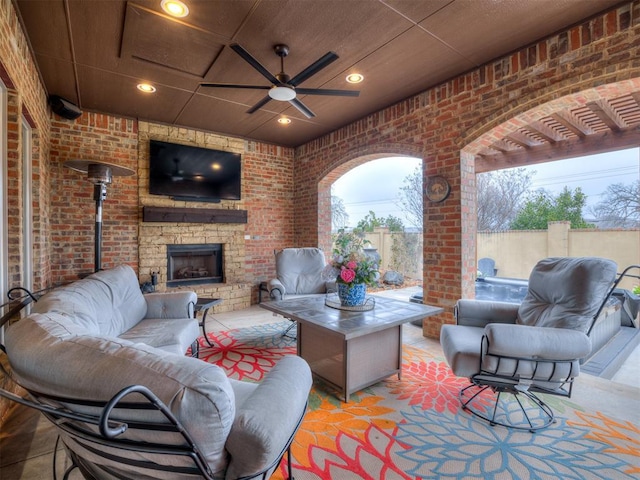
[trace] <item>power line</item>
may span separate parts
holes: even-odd
[[[554,185],[574,183],[591,181],[622,176],[623,175],[609,175],[607,176],[602,176],[595,178],[588,179],[590,178],[572,180],[566,181],[568,180],[564,180],[553,182],[544,182],[546,183],[532,182],[539,187]]]
[[[390,198],[392,199],[383,199],[365,200],[357,202],[354,202],[344,203],[345,206],[349,206],[366,205],[374,203],[387,203],[392,202],[396,200],[395,198]]]
[[[576,179],[585,177],[587,179],[595,179],[608,178],[617,176],[621,176],[629,174],[638,174],[638,168],[631,166],[629,167],[624,167],[609,169],[605,169],[596,171],[570,174],[550,177],[543,177],[537,180],[539,181],[534,180],[534,183],[544,182],[549,180],[560,181],[564,179]],[[620,172],[613,174],[605,175],[606,173]]]

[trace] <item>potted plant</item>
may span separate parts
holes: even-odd
[[[373,258],[365,253],[366,240],[359,234],[340,229],[334,237],[334,246],[332,258],[327,267],[327,277],[335,279],[341,304],[345,306],[354,306],[364,304],[367,285],[375,285],[378,277],[378,265]]]

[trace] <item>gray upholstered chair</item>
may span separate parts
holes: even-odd
[[[326,266],[326,261],[324,253],[321,249],[313,247],[303,247],[301,248],[286,248],[275,252],[276,277],[268,282],[267,287],[271,299],[276,301],[297,296],[303,296],[325,294],[330,291],[337,291],[335,281],[324,281],[323,272]],[[286,329],[283,335],[287,336],[296,324],[292,321],[291,325]]]
[[[306,247],[304,248],[286,248],[275,252],[276,278],[269,281],[268,288],[271,299],[276,300],[282,300],[286,297],[315,294],[324,294],[331,290],[336,291],[335,282],[328,282],[323,279],[322,273],[326,265],[325,254],[320,248]]]
[[[458,300],[456,307],[456,325],[443,325],[440,338],[445,356],[455,375],[469,378],[472,384],[460,390],[460,398],[464,409],[494,424],[533,431],[548,426],[553,420],[553,410],[534,393],[546,393],[570,397],[574,379],[580,374],[580,360],[591,352],[591,342],[588,336],[616,281],[616,264],[612,261],[596,257],[568,258],[563,257],[542,259],[534,268],[529,279],[528,292],[521,305],[501,302],[469,300]],[[501,401],[501,393],[512,394],[518,402]]]

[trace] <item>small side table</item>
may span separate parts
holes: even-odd
[[[214,346],[209,340],[206,333],[206,320],[209,309],[217,305],[222,303],[223,299],[213,298],[199,298],[194,306],[194,314],[197,318],[197,313],[201,311],[203,312],[202,320],[199,322],[199,326],[202,328],[203,336],[206,342],[210,347]]]

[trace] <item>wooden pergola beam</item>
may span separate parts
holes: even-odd
[[[614,131],[608,131],[583,137],[525,149],[493,155],[480,155],[476,156],[475,169],[476,173],[480,173],[503,169],[542,163],[608,152],[627,148],[638,147],[640,143],[640,125],[630,129]]]

